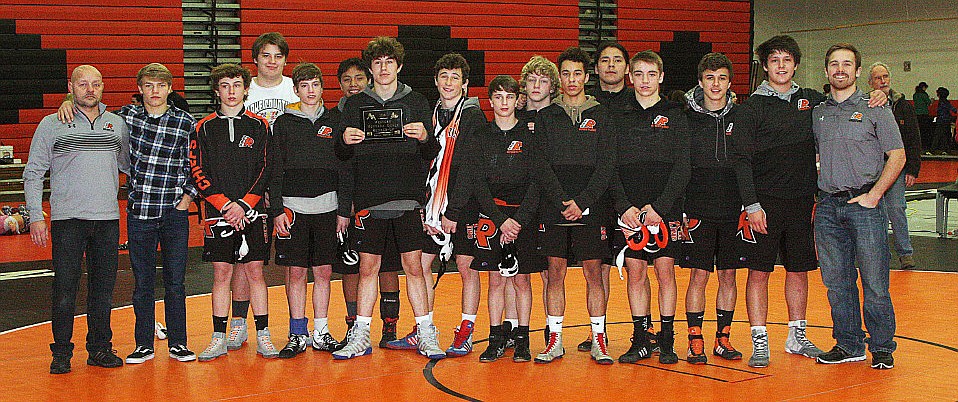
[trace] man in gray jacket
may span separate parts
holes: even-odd
[[[127,126],[121,117],[106,111],[106,105],[102,104],[103,82],[101,73],[91,65],[80,65],[73,70],[68,87],[74,98],[75,120],[69,123],[58,122],[56,114],[47,115],[39,124],[32,139],[28,162],[23,174],[27,209],[40,218],[29,225],[33,243],[43,247],[51,243],[54,271],[52,313],[52,328],[54,341],[50,346],[53,356],[50,374],[70,373],[73,348],[72,337],[77,291],[82,273],[82,262],[85,253],[88,269],[87,321],[88,329],[86,348],[89,354],[87,365],[112,368],[122,366],[123,361],[112,352],[111,305],[118,263],[119,213],[117,198],[119,171],[129,172],[129,143]],[[50,176],[51,223],[49,229],[41,214],[44,177],[49,170]]]
[[[846,43],[833,45],[826,53],[825,64],[831,90],[828,99],[813,110],[813,129],[820,161],[820,174],[818,179],[819,201],[814,218],[815,234],[823,281],[828,290],[836,347],[816,357],[819,363],[833,364],[865,360],[865,346],[867,342],[873,356],[872,369],[891,369],[894,364],[892,354],[896,348],[894,337],[896,327],[894,311],[889,291],[889,251],[887,245],[887,216],[882,206],[884,194],[897,179],[905,162],[905,154],[899,130],[889,107],[867,108],[868,98],[854,85],[861,72],[861,56],[855,47]],[[858,276],[863,283],[864,305],[859,304]],[[869,337],[862,330],[862,310]]]

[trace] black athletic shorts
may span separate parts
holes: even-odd
[[[502,256],[502,247],[500,239],[501,233],[492,220],[480,215],[480,219],[476,227],[476,235],[473,243],[475,247],[474,254],[475,258],[471,264],[471,268],[480,271],[498,271],[498,265]],[[539,239],[540,233],[535,226],[521,229],[515,242],[517,251],[516,256],[519,268],[518,274],[530,274],[547,270],[548,262],[545,256],[541,254]]]
[[[476,223],[467,224],[458,223],[456,232],[451,235],[451,240],[453,244],[453,255],[475,256],[475,241]],[[422,242],[423,246],[422,252],[427,254],[438,255],[443,247],[436,243],[432,236],[422,232],[423,238]]]
[[[770,198],[759,200],[766,213],[767,235],[748,230],[745,238],[754,237],[754,243],[746,243],[746,255],[748,259],[749,268],[758,271],[773,272],[779,254],[786,271],[791,272],[807,272],[817,269],[817,260],[814,241],[814,229],[811,221],[814,201],[811,197],[807,199],[799,199],[781,200]]]
[[[721,222],[690,217],[688,223],[689,239],[681,244],[681,257],[677,259],[676,263],[684,268],[693,268],[712,272],[716,269],[721,270],[743,268],[748,267],[748,261],[745,254],[745,240],[740,229],[740,222]]]
[[[286,208],[286,213],[290,220],[289,236],[282,236],[277,233],[275,245],[276,253],[276,264],[283,266],[309,267],[330,265],[338,258],[337,253],[338,242],[336,234],[336,211],[320,214],[310,214],[296,213]]]
[[[681,218],[676,218],[670,219],[664,218],[663,224],[658,227],[658,233],[653,234],[651,230],[647,229],[643,230],[641,235],[630,241],[625,235],[627,231],[622,231],[621,236],[625,239],[628,246],[625,253],[625,257],[643,260],[650,264],[654,264],[654,260],[662,257],[678,259],[681,255],[681,244],[685,235],[683,224]]]
[[[569,258],[570,254],[575,256],[580,261],[599,259],[605,259],[609,257],[609,251],[607,227],[598,225],[574,225],[570,226],[560,225],[541,225],[539,234],[540,252],[545,256],[550,257]]]
[[[269,261],[270,239],[267,223],[268,218],[264,216],[251,221],[242,231],[236,231],[233,227],[226,225],[224,219],[206,220],[204,230],[203,262],[224,262],[232,264],[259,261]],[[239,258],[239,252],[245,236],[248,251],[243,258]]]
[[[385,219],[372,218],[368,210],[358,211],[354,219],[354,230],[350,236],[355,239],[355,247],[358,252],[380,255],[384,255],[390,242],[393,241],[399,253],[422,250],[423,228],[419,210],[403,211],[401,215],[395,218]]]
[[[394,238],[389,238],[387,242],[386,246],[382,255],[380,268],[379,272],[399,272],[403,271],[401,261],[401,257]],[[345,264],[338,255],[334,260],[332,268],[334,272],[342,275],[359,274],[359,263],[350,266]],[[347,227],[351,248],[355,251],[357,246],[355,235],[356,229],[351,225]]]

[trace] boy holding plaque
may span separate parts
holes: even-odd
[[[360,274],[357,319],[347,338],[346,347],[332,354],[336,360],[371,354],[370,327],[372,312],[376,297],[376,286],[382,255],[389,240],[395,240],[401,254],[403,268],[406,274],[407,292],[416,320],[419,339],[418,352],[430,358],[442,358],[446,355],[438,345],[438,331],[428,314],[425,281],[420,267],[422,242],[420,210],[425,203],[426,163],[436,157],[440,147],[431,130],[430,108],[425,98],[397,79],[404,57],[404,47],[394,38],[378,37],[369,43],[363,53],[373,77],[374,85],[347,99],[343,112],[343,123],[337,134],[337,156],[350,163],[354,176],[353,201],[356,212],[354,242],[360,257]]]

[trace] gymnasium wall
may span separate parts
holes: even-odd
[[[0,36],[6,55],[0,63],[0,142],[14,146],[15,157],[25,159],[36,124],[46,115],[55,111],[67,92],[67,80],[72,69],[81,64],[93,64],[103,73],[105,88],[103,101],[113,109],[129,103],[131,95],[137,92],[135,76],[140,67],[151,62],[162,62],[173,72],[175,89],[183,87],[183,65],[181,4],[180,0],[86,0],[81,3],[58,0],[0,0]],[[40,99],[39,103],[23,103],[28,99]]]
[[[407,48],[407,59],[399,78],[426,92],[432,91],[432,64],[442,54],[453,49],[464,54],[472,67],[469,95],[485,98],[485,85],[497,74],[510,74],[517,78],[523,64],[535,53],[554,60],[565,47],[579,44],[579,2],[575,0],[544,0],[408,1],[372,0],[347,4],[298,0],[240,0],[242,59],[247,67],[255,71],[249,49],[259,33],[276,30],[287,36],[291,49],[286,74],[298,62],[315,62],[324,70],[325,98],[331,107],[341,96],[335,74],[339,60],[358,55],[370,38],[379,35],[397,36]],[[106,84],[104,101],[113,108],[125,105],[136,91],[135,72],[148,62],[164,62],[174,73],[174,89],[183,89],[183,50],[181,1],[161,0],[89,0],[80,5],[60,0],[0,0],[0,44],[16,55],[1,61],[0,94],[0,141],[15,148],[17,158],[26,158],[35,125],[44,115],[54,112],[65,94],[69,71],[81,64],[95,64],[103,73]],[[734,92],[747,92],[751,7],[750,1],[656,0],[618,0],[618,39],[633,53],[647,49],[659,50],[665,59],[666,85],[687,90],[695,81],[695,64],[706,51],[727,52],[735,65]],[[8,101],[30,98],[32,104]]]
[[[943,86],[950,89],[952,101],[958,97],[958,42],[954,39],[958,28],[958,8],[953,0],[878,0],[867,2],[844,0],[826,0],[815,2],[798,2],[787,0],[764,0],[755,2],[755,46],[775,35],[786,33],[794,37],[802,49],[803,60],[795,80],[803,86],[820,89],[827,81],[824,71],[824,54],[831,45],[840,42],[853,43],[862,53],[863,73],[858,83],[867,87],[867,68],[875,61],[882,61],[889,65],[892,78],[892,88],[904,93],[911,99],[916,85],[923,80],[929,84],[929,94],[934,100],[936,87]],[[911,61],[911,71],[904,71],[904,61]]]

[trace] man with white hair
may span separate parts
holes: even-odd
[[[913,186],[919,173],[921,161],[920,155],[922,146],[920,133],[914,106],[908,102],[903,94],[891,89],[891,83],[890,70],[884,62],[876,62],[870,66],[868,82],[872,89],[884,92],[888,97],[892,111],[899,128],[904,146],[906,159],[905,165],[897,180],[885,194],[883,204],[891,224],[894,234],[896,251],[899,257],[901,269],[910,269],[915,267],[913,256],[914,251],[910,241],[908,225],[906,214],[905,188]]]

